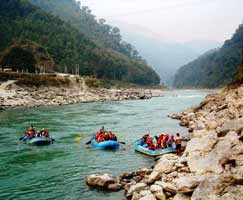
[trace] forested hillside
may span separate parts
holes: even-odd
[[[87,6],[83,6],[79,1],[73,0],[28,0],[33,4],[40,7],[45,10],[59,17],[66,22],[67,22],[76,28],[81,32],[87,37],[93,41],[101,47],[110,48],[121,53],[133,58],[141,59],[136,49],[130,44],[122,40],[119,28],[110,26],[106,23],[105,19],[98,19],[93,15],[91,11]]]
[[[224,45],[218,49],[212,50],[201,56],[197,59],[182,67],[177,71],[174,82],[174,86],[179,88],[186,87],[210,87],[210,88],[222,86],[235,80],[240,71],[241,55],[241,51],[243,47],[243,24],[241,24],[236,31],[230,40],[225,41]]]
[[[26,40],[34,42],[45,49],[47,52],[53,59],[56,65],[55,70],[63,72],[66,67],[69,73],[75,66],[79,65],[79,71],[81,75],[89,75],[104,79],[109,79],[125,81],[140,84],[154,85],[159,83],[159,77],[144,61],[127,56],[112,49],[102,47],[88,38],[76,28],[72,25],[59,19],[59,18],[51,15],[39,8],[29,3],[29,0],[1,0],[0,9],[0,51],[3,51],[17,41]]]

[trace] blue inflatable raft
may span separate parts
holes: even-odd
[[[170,153],[175,153],[175,148],[173,147],[169,147],[165,149],[153,150],[148,149],[146,144],[142,145],[142,140],[140,139],[135,142],[134,147],[136,151],[149,156],[158,156]]]
[[[116,141],[110,140],[98,143],[94,137],[91,141],[92,147],[102,149],[118,149],[119,147],[119,143]]]
[[[38,146],[43,145],[48,145],[54,142],[54,139],[53,138],[37,137],[31,139],[26,136],[24,136],[23,140],[26,144],[35,145],[40,145]]]

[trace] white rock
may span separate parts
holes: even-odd
[[[142,196],[136,192],[134,192],[131,200],[139,200]]]
[[[139,199],[142,200],[156,200],[155,196],[152,194],[148,195],[147,195]]]
[[[152,185],[150,188],[150,189],[152,193],[159,192],[163,191],[163,188],[159,185]]]
[[[176,186],[171,183],[167,182],[160,181],[156,181],[155,184],[158,185],[162,186],[163,189],[168,192],[175,193],[176,193],[177,189]]]
[[[151,183],[152,183],[159,179],[160,177],[161,179],[162,174],[157,171],[153,171],[148,177],[148,181],[146,182]]]
[[[178,193],[174,196],[173,200],[189,200],[192,199],[188,196],[182,193]]]
[[[166,196],[163,191],[159,192],[154,193],[154,194],[156,198],[156,199],[161,200],[166,200]]]
[[[86,181],[88,185],[92,186],[105,187],[109,185],[110,184],[115,183],[115,181],[114,177],[110,174],[104,174],[102,175],[92,175],[87,177]]]
[[[172,181],[176,184],[177,190],[178,191],[182,193],[186,193],[191,192],[198,186],[199,182],[198,178],[197,177],[189,176],[184,176],[186,177],[181,177],[177,179],[175,179]]]
[[[144,196],[152,194],[150,190],[141,190],[139,194],[143,197]]]
[[[131,186],[128,191],[127,194],[127,196],[129,196],[133,194],[134,192],[138,192],[144,189],[147,185],[144,183],[138,183],[136,184]]]

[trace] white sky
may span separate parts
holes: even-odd
[[[134,30],[138,27],[142,27],[147,30],[160,36],[164,40],[183,42],[194,40],[210,40],[223,41],[230,38],[238,26],[243,20],[243,0],[79,0],[83,6],[89,6],[98,18],[105,18],[109,24],[113,25],[124,24],[134,25]]]

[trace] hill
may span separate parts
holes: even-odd
[[[2,0],[0,6],[0,36],[1,40],[0,45],[0,51],[4,51],[17,41],[27,40],[31,41],[44,48],[53,60],[55,64],[55,70],[61,72],[72,72],[76,66],[79,66],[79,74],[84,75],[93,76],[97,78],[125,81],[145,85],[154,85],[159,83],[159,77],[143,60],[130,57],[112,49],[99,46],[70,24],[54,16],[31,4],[26,0]]]
[[[141,56],[147,60],[147,61],[154,69],[160,76],[162,82],[169,86],[172,86],[175,73],[182,66],[195,59],[202,54],[211,49],[222,45],[220,42],[203,40],[201,41],[191,41],[184,43],[180,43],[178,42],[165,40],[162,36],[152,32],[152,31],[140,26],[136,25],[131,25],[115,20],[110,22],[118,26],[121,30],[123,38],[127,41],[132,43],[138,50]]]
[[[195,60],[180,68],[175,75],[174,86],[179,88],[192,87],[202,87],[200,88],[206,87],[211,88],[223,86],[226,84],[230,83],[236,79],[238,75],[240,70],[241,58],[241,51],[243,47],[243,25],[241,24],[233,35],[231,39],[226,40],[221,48],[209,51]]]
[[[33,4],[54,15],[57,16],[77,29],[82,33],[88,38],[95,42],[98,46],[115,50],[127,56],[134,58],[140,59],[137,50],[130,44],[122,40],[122,37],[119,28],[110,26],[111,25],[107,24],[105,19],[96,19],[95,15],[93,15],[91,10],[87,6],[83,6],[79,1],[73,0],[28,0]]]

